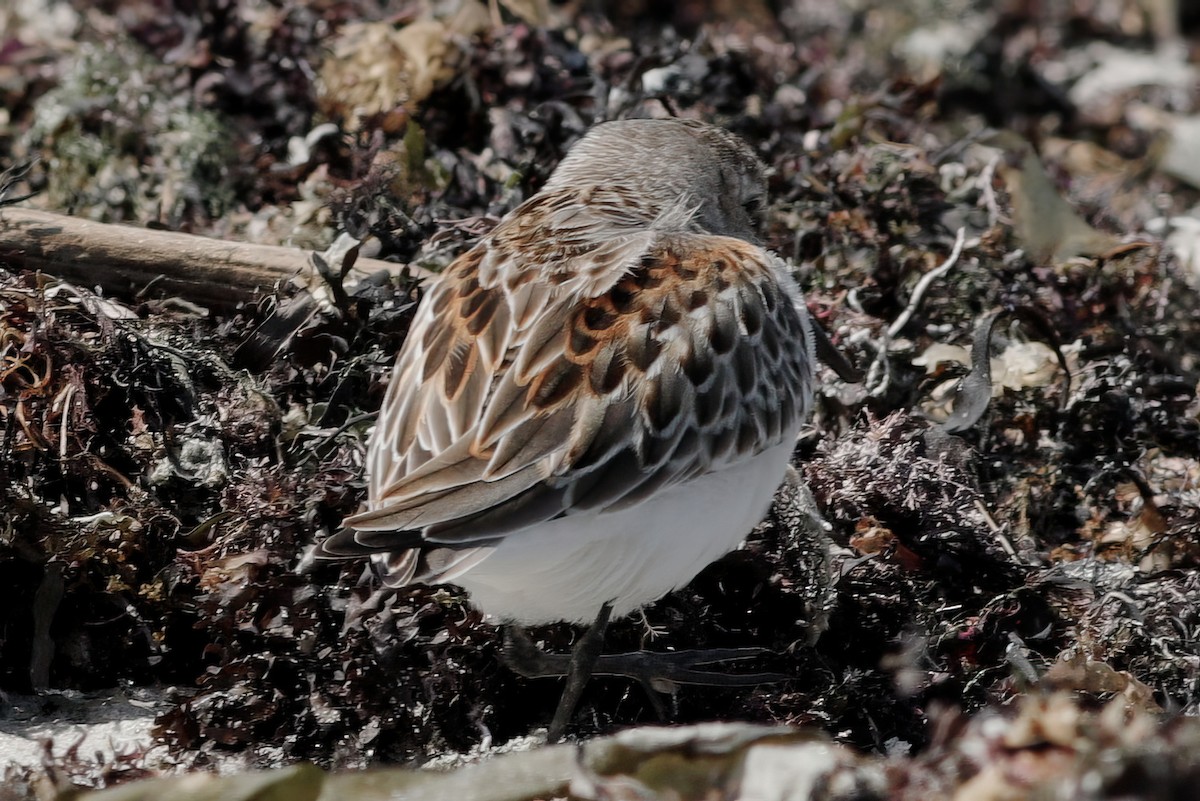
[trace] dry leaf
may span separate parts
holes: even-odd
[[[318,100],[327,115],[342,119],[346,130],[357,130],[369,119],[382,116],[381,125],[388,132],[400,131],[415,106],[424,100],[437,88],[452,80],[462,60],[462,45],[474,35],[488,28],[487,10],[476,0],[466,0],[451,17],[419,19],[399,29],[386,22],[350,23],[340,30],[321,68]]]
[[[1079,691],[1097,695],[1102,694],[1114,694],[1138,709],[1151,712],[1162,712],[1161,706],[1154,700],[1154,691],[1127,671],[1118,671],[1105,662],[1090,659],[1082,651],[1063,656],[1048,669],[1042,681],[1057,690]]]
[[[1095,67],[1080,78],[1068,91],[1072,102],[1081,107],[1093,106],[1109,97],[1144,86],[1155,86],[1187,92],[1192,90],[1198,77],[1195,67],[1187,63],[1186,54],[1171,49],[1152,52],[1134,51],[1117,48],[1102,42],[1097,42],[1086,48],[1094,58]]]
[[[1168,126],[1168,134],[1159,156],[1157,166],[1160,170],[1195,187],[1200,187],[1200,116],[1170,118]]]
[[[1011,342],[1002,352],[991,359],[992,398],[1000,396],[1005,389],[1023,390],[1028,388],[1049,386],[1059,377],[1060,369],[1055,352],[1051,347],[1039,341]],[[911,360],[914,366],[924,368],[927,375],[936,373],[940,365],[950,363],[971,366],[971,347],[935,343]],[[1079,344],[1062,348],[1070,363],[1074,354],[1078,352]]]
[[[1000,354],[991,360],[991,370],[994,396],[998,395],[1006,388],[1021,390],[1028,388],[1048,386],[1059,377],[1060,369],[1055,351],[1047,345],[1039,341],[1013,342]]]
[[[1096,230],[1086,223],[1056,191],[1036,154],[1028,148],[1020,168],[1002,167],[1002,173],[1012,199],[1017,237],[1031,260],[1037,263],[1065,261],[1078,255],[1097,256],[1112,248],[1118,241],[1115,237]]]
[[[956,345],[950,345],[942,343],[934,343],[928,347],[921,353],[912,359],[911,363],[917,367],[923,367],[927,375],[935,373],[942,364],[949,362],[969,366],[970,362],[970,348]]]
[[[543,26],[548,22],[550,15],[550,7],[549,0],[500,0],[500,4],[523,21],[534,26]]]

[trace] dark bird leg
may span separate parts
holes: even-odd
[[[570,722],[587,683],[590,679],[601,652],[612,609],[611,605],[606,603],[602,607],[596,619],[576,644],[572,651],[564,689],[549,728],[548,739],[551,743],[561,740]]]
[[[526,678],[567,677],[567,682],[549,729],[549,742],[559,741],[569,724],[586,684],[592,675],[619,676],[633,679],[649,690],[667,691],[674,683],[722,687],[744,687],[789,680],[790,676],[774,673],[729,674],[706,670],[702,666],[756,659],[775,652],[761,648],[725,648],[658,653],[645,651],[601,655],[601,651],[612,608],[606,604],[594,622],[575,645],[570,655],[548,654],[540,650],[523,630],[516,626],[508,626],[501,658],[510,669]],[[656,711],[663,715],[662,704],[655,704]]]
[[[515,672],[527,678],[566,677],[566,684],[549,728],[548,739],[552,743],[560,740],[571,720],[578,702],[600,656],[611,613],[611,604],[604,604],[594,622],[578,640],[569,656],[548,654],[540,650],[521,627],[512,625],[506,627],[504,644],[501,656],[503,662]]]

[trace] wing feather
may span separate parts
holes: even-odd
[[[452,487],[428,493],[419,497],[418,503],[411,500],[363,513],[346,520],[347,524],[358,531],[358,541],[369,547],[375,532],[382,532],[386,535],[396,531],[424,529],[442,523],[480,514],[493,509],[542,483],[543,476],[536,466],[532,465],[498,480],[474,482],[466,487]],[[464,537],[479,535],[479,539],[494,539],[496,533],[485,531],[464,533]]]
[[[326,557],[385,553],[391,582],[445,578],[469,569],[503,538],[555,517],[628,508],[669,487],[751,457],[781,442],[807,413],[814,363],[804,307],[778,259],[742,240],[699,234],[655,234],[647,239],[605,240],[589,249],[568,235],[555,253],[523,263],[501,229],[452,265],[424,303],[400,357],[369,452],[369,507],[320,548]],[[577,203],[553,210],[556,224],[588,230]],[[607,259],[607,274],[595,268]]]

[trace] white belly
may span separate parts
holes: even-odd
[[[591,623],[605,601],[613,604],[613,616],[623,616],[687,583],[708,564],[738,546],[755,525],[762,520],[782,479],[793,447],[792,436],[753,459],[664,492],[631,509],[605,514],[563,518],[508,536],[486,558],[454,580],[469,592],[473,603],[491,618],[528,625],[563,621]]]

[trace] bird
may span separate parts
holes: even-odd
[[[525,628],[561,621],[590,626],[571,656],[567,686],[550,728],[550,740],[561,737],[597,656],[608,620],[630,614],[682,585],[739,544],[766,515],[812,405],[816,353],[813,328],[802,295],[785,262],[759,244],[758,233],[767,198],[767,168],[743,139],[724,128],[694,119],[620,119],[596,124],[574,144],[544,184],[442,272],[423,296],[394,367],[366,454],[366,506],[316,547],[317,559],[370,558],[384,585],[457,583],[488,619]]]

